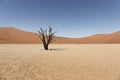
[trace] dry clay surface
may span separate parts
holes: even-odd
[[[0,47],[0,80],[120,80],[120,45],[118,44],[83,44],[79,45],[75,44],[60,44],[50,45],[50,50],[47,51],[43,50],[43,46],[38,44],[1,44]]]

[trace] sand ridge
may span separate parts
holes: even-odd
[[[0,28],[0,43],[3,44],[37,44],[41,43],[41,41],[37,33],[29,32],[21,30],[11,27],[6,27],[4,28]],[[120,36],[119,38],[120,34],[120,31],[117,32],[109,34],[99,34],[86,37],[82,38],[72,38],[62,37],[56,36],[55,38],[55,42],[53,43],[60,44],[107,44],[105,43],[109,44],[116,43],[120,43]]]

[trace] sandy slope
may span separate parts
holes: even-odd
[[[4,45],[0,45],[0,80],[120,80],[120,63],[119,65],[120,57],[120,45],[114,44],[115,45],[111,44],[110,45],[106,44],[102,45],[103,44],[98,44],[70,45],[52,45],[50,46],[52,50],[46,51],[44,51],[42,45],[32,44],[23,45],[23,44],[16,45],[2,44]]]
[[[21,30],[11,27],[3,27],[5,28],[0,28],[0,44],[6,44],[10,43],[8,44],[14,44],[12,43],[17,44],[37,44],[41,43],[41,41],[37,33],[29,32]],[[55,43],[60,44],[94,44],[98,43],[96,44],[110,43],[108,44],[113,43],[120,43],[120,36],[119,38],[120,34],[120,31],[117,32],[116,32],[109,34],[98,34],[82,38],[72,38],[62,37],[56,36],[55,39]]]
[[[32,43],[37,44],[35,43],[40,43],[40,40],[37,34],[32,32],[29,32],[25,31],[10,27],[5,27],[7,28],[0,28],[0,43],[5,44],[6,43],[10,43],[8,44],[12,43],[16,43],[14,44],[18,43],[21,44],[22,42],[22,44],[26,43],[27,44]]]

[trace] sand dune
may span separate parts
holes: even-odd
[[[16,29],[11,27],[6,27],[8,28],[0,28],[0,43],[40,43],[39,37],[34,33],[30,32],[28,32]]]
[[[2,44],[6,43],[13,44],[11,43],[20,44],[37,44],[42,42],[40,40],[37,33],[29,32],[17,29],[11,27],[7,27],[5,28],[0,28],[0,43]],[[120,43],[120,36],[119,38],[120,34],[120,30],[119,32],[117,32],[109,34],[99,34],[83,38],[74,38],[60,37],[56,36],[55,40],[56,39],[55,43],[60,44],[90,44],[95,43],[93,44],[98,43]]]
[[[120,37],[120,32],[119,31],[114,33],[108,34],[99,34],[91,36],[84,38],[83,43],[120,43],[120,39],[119,35]]]
[[[9,44],[1,44],[0,47],[0,80],[120,80],[120,63],[119,65],[120,57],[120,45],[116,44],[83,44],[79,45],[75,44],[71,45],[71,44],[66,45],[62,44],[57,45],[59,44],[50,45],[50,48],[54,50],[51,50],[47,51],[43,50],[43,46],[42,45],[34,44],[35,45],[29,44]]]

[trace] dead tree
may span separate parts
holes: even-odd
[[[45,50],[49,50],[48,49],[49,44],[54,42],[55,41],[54,37],[55,39],[55,33],[57,32],[53,32],[53,28],[51,26],[47,29],[39,28],[41,29],[37,32],[40,34],[39,37],[41,40],[43,44]]]

